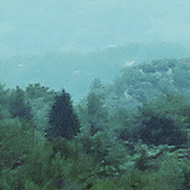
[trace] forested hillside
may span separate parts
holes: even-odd
[[[190,151],[189,147],[190,139],[190,104],[189,99],[190,93],[189,89],[190,83],[190,59],[163,59],[151,62],[126,64],[119,76],[107,85],[99,79],[95,79],[92,83],[88,93],[79,103],[73,103],[71,95],[64,88],[64,84],[62,90],[53,90],[38,83],[29,85],[24,88],[19,87],[9,88],[1,84],[0,91],[0,189],[5,190],[108,190],[181,190],[190,190]]]
[[[59,90],[63,87],[70,92],[75,102],[78,101],[85,96],[88,92],[89,87],[94,78],[100,78],[105,83],[109,83],[118,75],[120,70],[127,65],[134,62],[139,64],[157,59],[170,58],[185,58],[190,56],[190,53],[188,49],[179,44],[163,43],[153,43],[149,44],[135,43],[131,43],[124,46],[117,46],[91,52],[81,53],[71,52],[59,53],[50,53],[44,54],[13,57],[8,59],[0,59],[0,79],[1,83],[5,83],[7,86],[12,88],[18,85],[25,88],[30,83],[40,83],[45,86],[58,90]]]

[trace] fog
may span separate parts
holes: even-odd
[[[190,40],[189,36],[190,26],[190,2],[187,0],[162,0],[158,1],[148,0],[81,0],[77,1],[73,0],[16,0],[0,0],[0,55],[8,57],[13,55],[36,54],[47,52],[82,51],[90,51],[123,44],[137,42],[149,43],[150,42],[166,42],[179,43],[188,47]]]
[[[131,62],[144,62],[157,59],[170,58],[184,58],[190,56],[189,46],[190,40],[189,36],[190,26],[190,2],[187,0],[160,0],[158,1],[148,0],[64,0],[0,0],[0,82],[5,84],[9,87],[14,87],[18,85],[25,88],[29,83],[39,83],[54,89],[66,88],[72,95],[74,99],[78,99],[84,96],[88,91],[90,85],[94,78],[99,78],[105,82],[111,82],[115,78],[126,63]]]

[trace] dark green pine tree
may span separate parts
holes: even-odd
[[[77,116],[74,112],[70,96],[69,94],[64,91],[63,89],[61,95],[57,96],[56,96],[54,105],[52,107],[50,111],[49,118],[50,127],[48,131],[47,132],[47,136],[51,138],[62,137],[63,137],[70,140],[73,137],[80,131],[80,126],[79,121]]]

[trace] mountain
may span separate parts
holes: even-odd
[[[30,83],[40,83],[45,86],[49,86],[51,88],[56,89],[66,88],[67,91],[71,93],[75,101],[85,96],[89,89],[91,82],[96,78],[100,78],[103,82],[110,83],[120,72],[120,70],[129,64],[134,62],[139,64],[156,59],[171,58],[184,58],[190,56],[189,50],[179,44],[159,43],[142,44],[138,43],[132,43],[122,46],[110,47],[105,49],[94,51],[87,53],[66,52],[64,53],[53,53],[41,54],[33,56],[18,56],[6,59],[0,59],[0,79],[1,83],[5,83],[8,87],[14,87],[18,85],[25,88]]]

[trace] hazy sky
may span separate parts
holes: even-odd
[[[91,50],[119,44],[123,44],[129,42],[149,42],[153,41],[176,42],[188,46],[190,43],[190,0],[0,0],[0,56],[8,56],[24,54],[34,54],[44,52],[61,52],[67,50]]]

